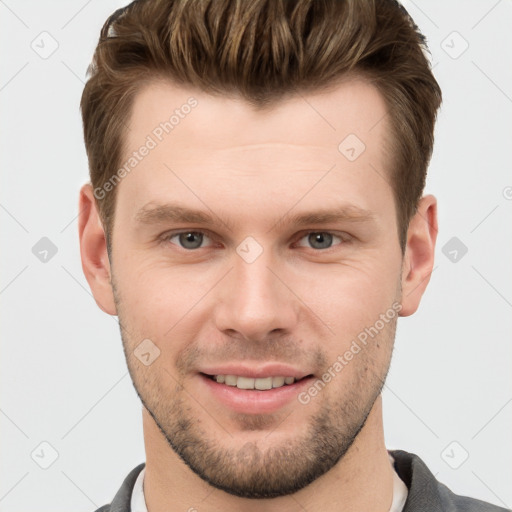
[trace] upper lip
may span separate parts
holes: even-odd
[[[298,380],[312,373],[298,369],[286,364],[278,363],[268,363],[257,365],[250,365],[246,363],[232,363],[205,367],[200,369],[200,372],[209,375],[232,375],[250,378],[262,378],[274,376],[293,377]]]

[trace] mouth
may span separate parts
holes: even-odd
[[[222,384],[226,386],[235,387],[242,390],[266,391],[292,385],[312,377],[312,373],[301,378],[297,378],[290,376],[273,376],[259,377],[255,378],[251,377],[232,375],[209,375],[202,372],[202,375],[219,384]]]
[[[271,414],[279,411],[285,407],[291,407],[299,405],[298,397],[315,379],[314,375],[303,368],[280,362],[268,362],[264,363],[247,361],[239,362],[228,362],[199,369],[198,376],[198,385],[212,403],[218,404],[232,412],[246,414]]]

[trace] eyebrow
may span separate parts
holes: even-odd
[[[148,203],[137,212],[134,218],[136,223],[147,225],[169,222],[213,225],[220,222],[233,231],[234,227],[233,222],[227,222],[215,214],[205,211],[182,206],[178,204],[160,204]],[[326,224],[344,221],[355,222],[366,222],[375,220],[375,214],[369,210],[363,209],[357,206],[347,204],[331,208],[302,213],[290,214],[284,214],[277,219],[271,229],[288,224],[299,227],[314,224]]]

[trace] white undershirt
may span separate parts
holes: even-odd
[[[389,458],[392,466],[393,472],[393,498],[391,506],[389,512],[400,512],[403,510],[408,494],[408,490],[405,484],[399,476],[394,468],[394,459],[388,451]]]
[[[148,512],[147,507],[145,501],[143,489],[143,482],[145,470],[145,466],[139,474],[135,483],[132,494],[131,501],[131,512]]]
[[[394,460],[390,453],[389,455],[390,461],[393,468],[393,499],[389,512],[402,512],[409,491],[394,469]],[[144,467],[138,476],[133,489],[131,500],[131,508],[132,512],[148,512],[144,496],[143,484],[145,469]]]

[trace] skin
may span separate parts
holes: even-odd
[[[128,367],[143,406],[144,438],[147,458],[144,491],[150,512],[166,511],[170,503],[177,510],[225,511],[360,510],[389,511],[392,499],[392,469],[384,443],[381,390],[391,361],[397,315],[306,405],[294,399],[272,413],[238,414],[214,397],[198,372],[207,365],[244,362],[255,367],[271,360],[286,363],[318,378],[343,354],[362,331],[371,326],[394,304],[401,304],[400,317],[415,313],[432,271],[437,230],[436,198],[424,195],[409,226],[405,256],[400,249],[393,192],[389,184],[389,160],[385,136],[389,131],[385,101],[372,85],[351,79],[326,92],[286,98],[273,108],[257,112],[239,98],[217,97],[159,81],[149,85],[136,97],[127,136],[127,154],[139,147],[156,126],[193,96],[199,104],[119,183],[110,260],[91,185],[81,187],[79,231],[83,270],[99,307],[109,315],[118,315]],[[135,221],[137,212],[147,204],[175,202],[214,214],[214,225],[163,220],[151,225]],[[371,213],[371,219],[315,223],[298,227],[286,221],[291,214],[315,211],[340,204],[356,206]],[[365,142],[366,150],[352,163],[338,149],[338,145],[351,132]],[[151,339],[161,355],[147,367],[133,353],[143,339]],[[250,235],[264,251],[250,264],[235,250]],[[178,236],[162,241],[162,236],[178,230],[202,231],[192,243]],[[307,234],[327,232],[327,250]]]

